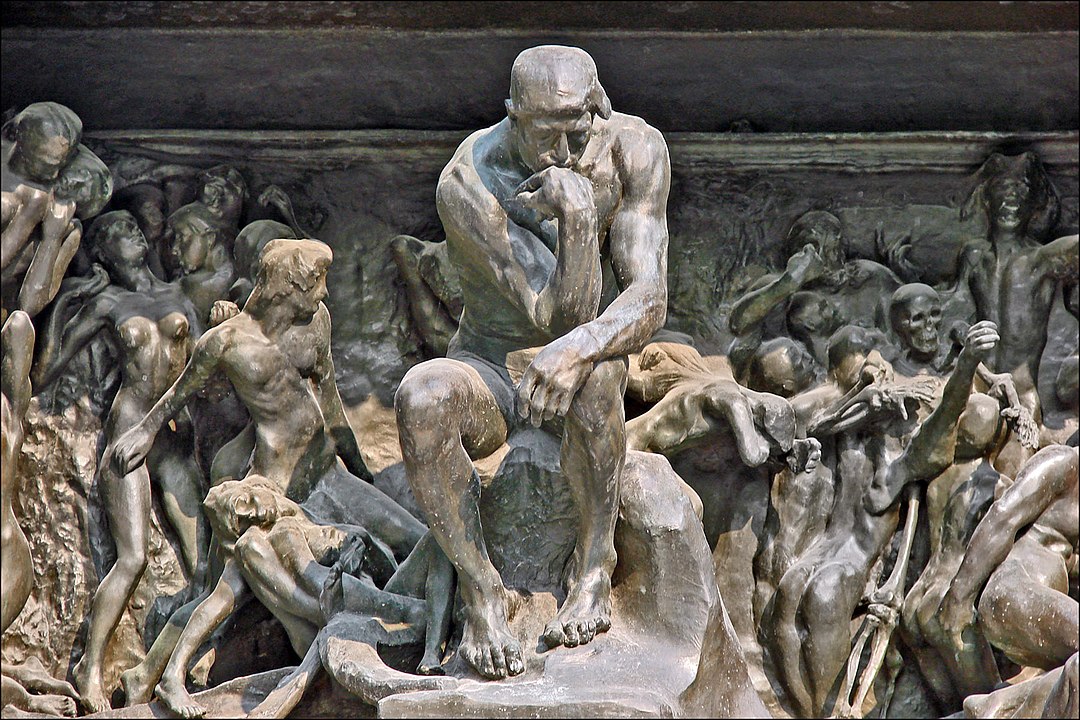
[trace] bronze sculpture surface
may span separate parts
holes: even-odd
[[[416,148],[392,132],[365,146],[350,135],[154,133],[83,138],[77,115],[56,103],[35,103],[4,127],[4,707],[131,716],[431,715],[854,716],[1062,714],[1077,707],[1076,327],[1077,320],[1077,152],[1058,136],[811,137],[663,135],[640,118],[613,111],[591,55],[578,48],[545,44],[521,51],[512,67],[504,120],[468,136],[426,137]],[[72,583],[63,562],[90,576]],[[68,506],[79,520],[53,526]]]

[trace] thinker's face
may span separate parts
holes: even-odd
[[[896,332],[904,346],[914,358],[927,361],[932,360],[938,353],[940,342],[939,329],[942,312],[940,299],[926,295],[920,295],[909,301],[898,317]]]
[[[517,151],[522,161],[531,171],[536,172],[552,166],[571,168],[579,161],[591,137],[593,115],[589,110],[581,109],[558,115],[522,112],[514,112],[510,115],[513,122]]]

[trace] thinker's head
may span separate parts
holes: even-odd
[[[13,143],[10,157],[14,171],[36,182],[49,184],[58,177],[61,171],[74,157],[78,149],[82,131],[82,123],[78,116],[67,107],[53,102],[42,102],[29,105],[2,127],[3,140]]]
[[[534,173],[549,166],[572,167],[581,157],[591,137],[595,115],[607,120],[611,114],[610,102],[598,79],[595,63],[586,52],[578,48],[545,44],[528,49],[519,54],[511,70],[510,97],[504,104],[511,123],[514,148],[523,163]]]
[[[932,361],[936,356],[940,347],[940,325],[942,314],[942,305],[939,294],[930,286],[920,283],[909,283],[898,288],[891,297],[889,313],[890,324],[906,353],[913,359],[924,362]]]

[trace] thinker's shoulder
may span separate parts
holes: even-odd
[[[604,129],[616,136],[619,144],[624,151],[631,150],[654,154],[667,152],[666,142],[661,132],[641,118],[637,116],[613,112],[610,118],[604,121]]]

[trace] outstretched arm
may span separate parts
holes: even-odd
[[[824,271],[823,263],[815,247],[809,244],[790,258],[784,272],[766,284],[747,293],[734,304],[729,317],[729,326],[732,333],[738,336],[746,335],[764,322],[769,313],[778,305],[786,300],[804,285],[820,276]]]
[[[905,485],[933,477],[942,472],[953,462],[960,415],[965,409],[978,364],[993,350],[999,340],[996,325],[989,321],[981,321],[969,330],[955,368],[944,387],[941,403],[919,427],[899,459],[890,465],[882,476],[876,477],[866,496],[870,512],[877,514],[884,512],[894,503]]]

